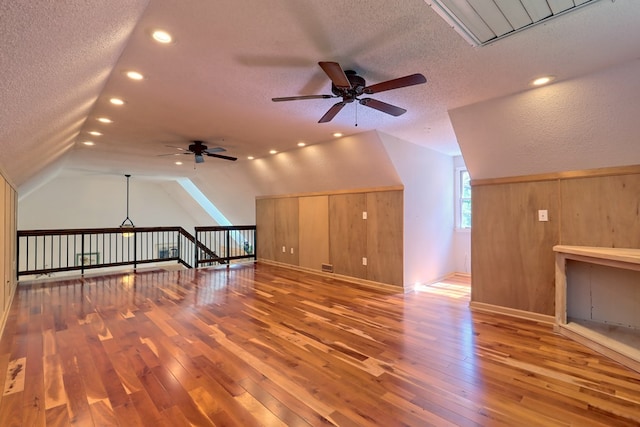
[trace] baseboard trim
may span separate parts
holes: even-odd
[[[551,325],[555,325],[555,320],[554,316],[531,312],[507,307],[498,306],[481,302],[471,301],[469,305],[470,309],[474,311],[492,314],[497,314],[504,315]]]
[[[313,274],[323,277],[336,279],[383,291],[395,293],[403,293],[407,291],[401,286],[396,286],[384,283],[366,280],[338,274],[334,273],[323,272],[319,270],[293,265],[265,259],[257,259],[258,264],[262,263],[263,264],[286,268],[292,270]]]

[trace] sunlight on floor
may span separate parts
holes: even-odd
[[[414,292],[425,292],[444,296],[457,299],[462,298],[469,298],[470,292],[470,288],[469,284],[462,284],[445,281],[437,282],[426,285],[422,284],[417,284],[414,288]]]

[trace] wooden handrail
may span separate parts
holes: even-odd
[[[201,264],[209,265],[213,263],[226,264],[233,260],[251,258],[255,259],[255,253],[230,254],[227,247],[225,257],[216,248],[208,247],[207,242],[197,240],[198,232],[221,234],[228,237],[230,232],[235,231],[249,233],[255,242],[255,226],[242,226],[222,226],[196,227],[196,237],[180,226],[144,227],[133,227],[124,229],[120,227],[96,228],[22,230],[17,231],[18,251],[18,275],[39,275],[78,270],[83,274],[85,269],[132,265],[135,269],[138,264],[158,262],[175,261],[190,269]],[[198,252],[208,257],[204,260],[198,261]],[[168,252],[172,257],[160,256],[160,244],[164,255]]]

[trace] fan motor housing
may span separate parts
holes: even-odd
[[[357,96],[362,94],[366,85],[366,80],[362,77],[357,75],[355,71],[351,70],[345,70],[345,74],[351,85],[351,88],[345,88],[337,87],[332,83],[331,89],[333,94],[343,97],[343,102],[353,102]]]
[[[204,151],[207,150],[207,146],[202,143],[204,142],[200,141],[193,141],[194,143],[189,145],[188,149],[195,154],[200,154]]]

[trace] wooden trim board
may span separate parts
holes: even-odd
[[[258,258],[257,263],[261,263],[286,268],[297,271],[304,271],[302,272],[313,274],[324,277],[337,279],[348,282],[372,288],[395,293],[404,293],[405,289],[399,286],[395,286],[383,283],[366,280],[334,273],[324,272],[308,268],[298,266],[265,259]]]
[[[555,325],[555,320],[553,316],[505,307],[473,301],[471,301],[469,306],[472,311],[475,311],[492,314],[499,314],[518,318],[542,323],[550,325]]]
[[[274,195],[256,196],[256,200],[265,199],[285,198],[298,197],[323,196],[324,195],[335,195],[348,194],[365,193],[378,192],[395,191],[404,190],[404,186],[400,185],[395,186],[381,187],[368,188],[352,189],[345,190],[325,191],[320,192],[300,193],[289,194],[279,195]]]
[[[556,325],[554,329],[562,335],[575,341],[636,371],[640,373],[640,356],[637,349],[624,344],[576,323],[571,322],[564,324]]]
[[[640,165],[635,165],[631,166],[613,167],[604,168],[569,171],[530,175],[495,178],[479,179],[471,180],[471,186],[489,185],[543,181],[581,178],[590,177],[598,177],[622,175],[635,174],[640,174]]]

